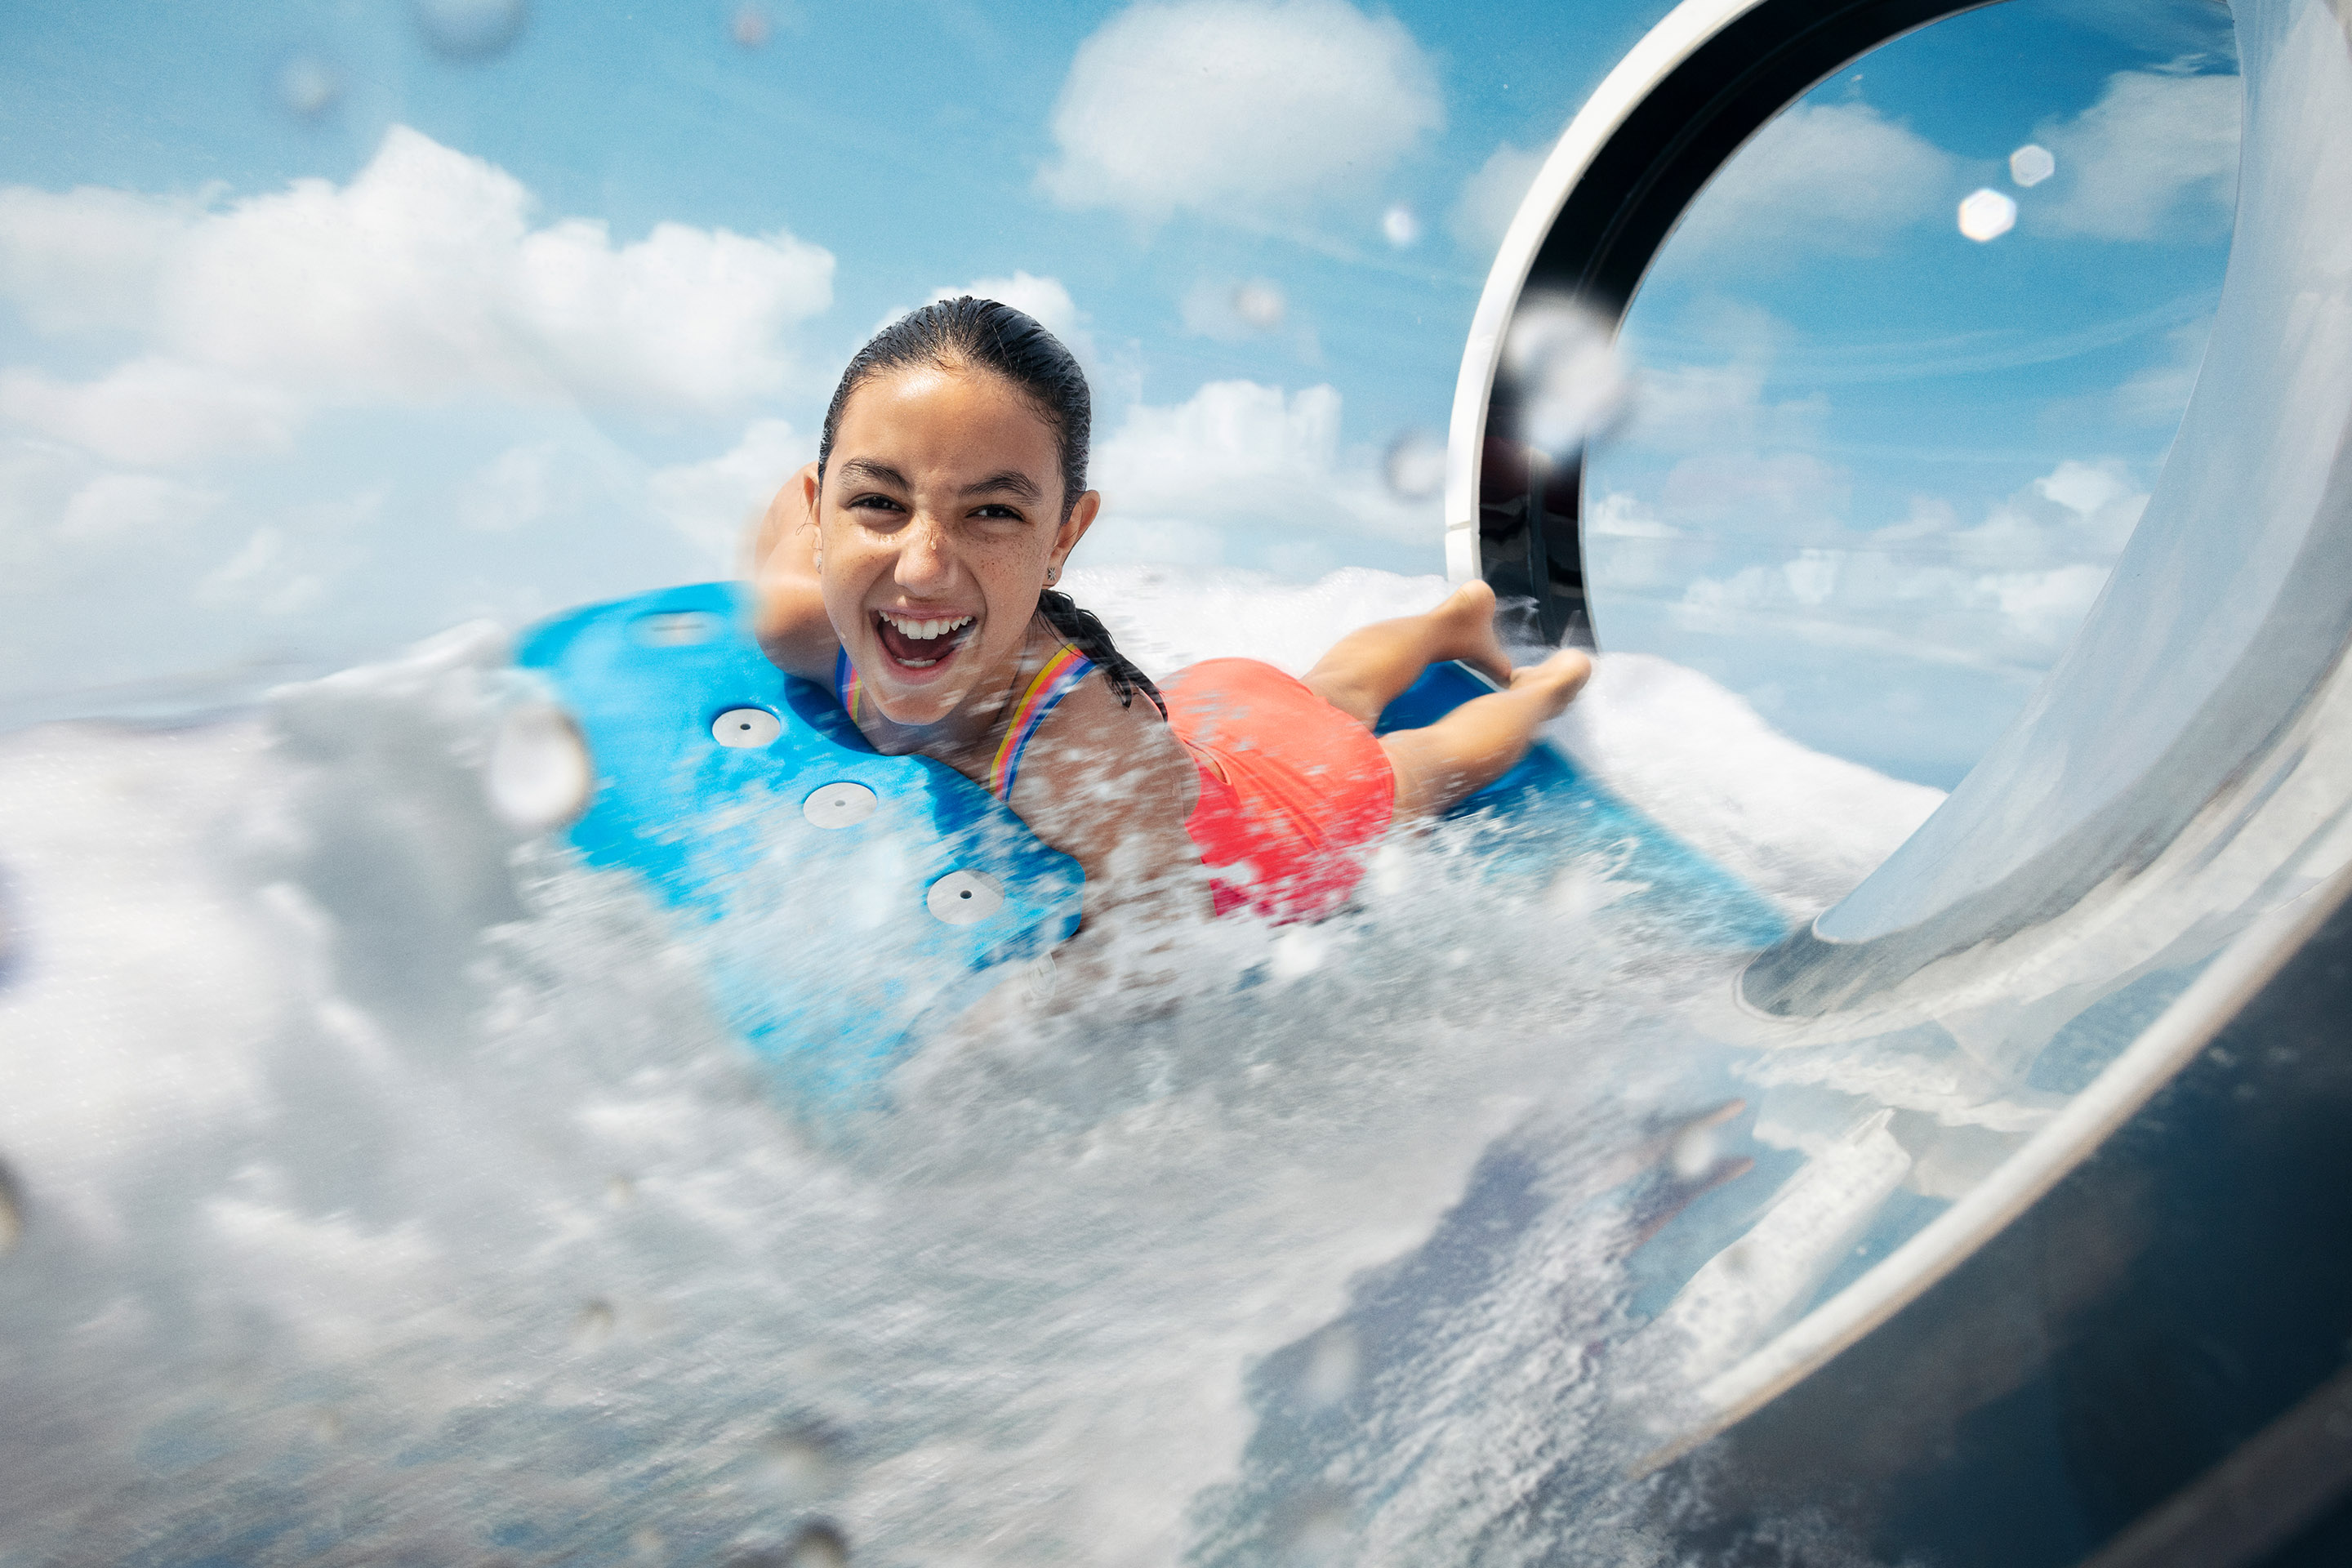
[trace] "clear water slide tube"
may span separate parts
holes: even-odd
[[[1707,1470],[1713,1527],[1780,1506],[1827,1507],[1869,1540],[1958,1563],[2339,1562],[2350,1551],[2352,1268],[2352,1069],[2347,1069],[2352,931],[2341,913],[2352,844],[2352,57],[2345,11],[2316,0],[2249,0],[2235,8],[2246,100],[2239,205],[2228,279],[2196,392],[2150,506],[2087,624],[2025,710],[1931,820],[1846,899],[1749,964],[1717,1022],[1724,1037],[1765,1056],[1791,1117],[1814,1121],[1813,1159],[1748,1232],[1698,1269],[1664,1316],[1688,1330],[1706,1413],[1654,1457]],[[1817,82],[1883,41],[1972,5],[1949,0],[1691,0],[1638,45],[1563,134],[1509,230],[1475,317],[1454,405],[1446,491],[1448,567],[1532,600],[1548,637],[1593,641],[1578,531],[1580,464],[1548,462],[1521,441],[1502,349],[1526,300],[1565,293],[1615,322],[1687,204],[1749,135]],[[1872,1163],[1951,1200],[1860,1279],[1822,1300],[1772,1296],[1774,1220],[1811,1205],[1848,1235],[1890,1191]]]

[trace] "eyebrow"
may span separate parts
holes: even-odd
[[[864,458],[852,458],[842,465],[841,471],[845,479],[862,478],[873,482],[903,489],[911,489],[904,475],[889,465]]]
[[[991,492],[1005,492],[1034,502],[1042,500],[1042,492],[1037,485],[1024,474],[1013,470],[1004,470],[963,489],[962,494],[967,497]]]

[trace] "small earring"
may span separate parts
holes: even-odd
[[[1046,580],[1049,586],[1058,582],[1059,566],[1049,567]]]

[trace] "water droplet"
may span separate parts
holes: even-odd
[[[1683,1130],[1674,1140],[1670,1147],[1669,1163],[1674,1174],[1685,1181],[1696,1180],[1715,1163],[1718,1148],[1716,1129],[1712,1124],[1696,1124]]]
[[[1441,492],[1444,485],[1446,451],[1444,445],[1426,430],[1409,429],[1399,434],[1389,445],[1383,461],[1383,475],[1390,490],[1401,499],[1411,500],[1426,500]]]
[[[847,1568],[850,1559],[847,1541],[841,1531],[828,1521],[817,1521],[804,1525],[785,1550],[783,1556],[784,1568]]]
[[[574,1321],[572,1340],[576,1346],[585,1349],[602,1345],[611,1338],[616,1325],[616,1314],[609,1303],[597,1299],[583,1305]]]
[[[528,832],[542,831],[571,820],[585,807],[593,784],[593,772],[584,742],[569,714],[552,702],[532,701],[517,704],[505,714],[492,749],[484,784],[493,813],[511,826]]]
[[[1360,1373],[1361,1354],[1360,1338],[1351,1326],[1341,1324],[1326,1329],[1312,1340],[1307,1363],[1297,1387],[1301,1402],[1312,1409],[1324,1409],[1344,1401],[1356,1389]]]
[[[2031,188],[2054,175],[2056,165],[2054,156],[2050,151],[2037,144],[2029,143],[2019,148],[2010,155],[2009,165],[2012,180],[2021,187]]]
[[[452,59],[486,60],[504,52],[519,37],[528,22],[528,0],[412,0],[412,10],[425,43],[436,53]]]
[[[737,45],[747,49],[756,49],[765,45],[772,36],[772,24],[764,9],[754,4],[744,4],[735,12],[730,26],[730,36]]]
[[[1349,1499],[1333,1487],[1318,1484],[1277,1505],[1271,1524],[1278,1561],[1303,1565],[1318,1565],[1340,1563],[1348,1542]]]
[[[1622,416],[1630,399],[1631,384],[1614,344],[1611,320],[1571,298],[1551,295],[1529,297],[1515,314],[1505,344],[1501,366],[1520,395],[1520,438],[1555,458],[1566,458]]]
[[[279,71],[276,84],[281,103],[292,113],[305,121],[315,121],[326,113],[340,99],[341,92],[341,76],[331,64],[311,55],[299,55],[286,62]]]
[[[1286,313],[1286,299],[1281,289],[1271,281],[1260,278],[1235,286],[1232,302],[1235,313],[1246,325],[1259,331],[1270,331],[1281,326]]]
[[[10,1169],[0,1163],[0,1257],[7,1256],[20,1242],[25,1229],[24,1204],[21,1188]]]
[[[2014,200],[2003,193],[1987,187],[1977,190],[1959,203],[1958,216],[1959,231],[1969,239],[1981,243],[1988,242],[2010,231],[2015,225],[2017,209]]]
[[[1381,218],[1381,230],[1384,237],[1391,246],[1401,249],[1412,247],[1421,237],[1422,226],[1418,216],[1409,205],[1400,203],[1390,206]]]
[[[1329,939],[1311,928],[1295,928],[1276,937],[1272,945],[1268,972],[1278,982],[1293,981],[1311,973],[1322,966],[1328,950]]]
[[[843,1440],[835,1431],[819,1423],[805,1423],[776,1429],[761,1443],[761,1454],[766,1477],[789,1500],[798,1503],[811,1502],[833,1489],[837,1482]]]

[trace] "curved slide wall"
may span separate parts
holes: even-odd
[[[1686,1339],[1704,1407],[1656,1456],[1711,1471],[1719,1527],[1744,1510],[1827,1508],[1884,1550],[1955,1562],[2250,1563],[2291,1542],[2352,1485],[2352,926],[2338,917],[2352,857],[2352,12],[2316,0],[2248,0],[2235,10],[2247,101],[2237,225],[2227,282],[2196,393],[2147,514],[2081,634],[2025,711],[1929,822],[1843,901],[1750,963],[1718,1020],[1725,1041],[1780,1065],[1780,1121],[1805,1123],[1806,1169],[1759,1203],[1762,1216],[1690,1275],[1662,1320]],[[1508,234],[1475,321],[1454,408],[1447,490],[1449,567],[1535,599],[1547,635],[1589,642],[1573,464],[1551,468],[1513,442],[1499,349],[1528,291],[1567,291],[1617,317],[1686,204],[1747,137],[1819,79],[1889,37],[1969,5],[1907,0],[1839,5],[1691,0],[1636,47],[1566,132]],[[1821,1300],[1805,1294],[1819,1277],[1770,1263],[1867,1228],[1904,1184],[1947,1202],[1862,1278]],[[2069,1095],[2034,1070],[2060,1052],[2078,1068]]]

